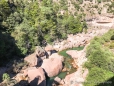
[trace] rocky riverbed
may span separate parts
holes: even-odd
[[[32,54],[24,58],[24,61],[28,63],[26,64],[22,64],[21,69],[19,65],[18,64],[20,70],[15,70],[17,71],[16,75],[11,78],[16,81],[16,85],[15,86],[19,86],[21,83],[21,86],[25,86],[25,84],[30,83],[31,86],[46,86],[47,80],[48,82],[47,78],[48,76],[49,81],[53,79],[52,86],[56,85],[59,86],[83,86],[83,82],[84,82],[86,77],[88,73],[88,70],[82,67],[85,62],[86,60],[87,62],[86,53],[86,48],[89,44],[91,39],[96,36],[100,36],[107,32],[110,28],[111,27],[105,26],[105,28],[100,26],[100,28],[88,29],[87,32],[79,33],[75,35],[72,34],[68,35],[68,36],[66,40],[59,41],[55,43],[52,45],[48,45],[44,48],[40,47],[37,47],[36,51]],[[68,54],[71,58],[70,60],[66,59],[58,53],[56,52],[60,52],[64,51],[65,50],[66,55]],[[3,73],[8,71],[10,70],[8,69],[13,70],[15,69],[8,67],[10,68],[1,68],[0,75],[2,76]],[[78,47],[83,47],[81,46],[85,46],[84,49],[79,51],[74,49],[74,50],[71,48]],[[5,86],[14,86],[15,83],[13,84],[8,84]],[[71,66],[72,73],[70,70],[69,72]],[[23,83],[22,81],[26,82],[28,83]],[[0,83],[2,84],[6,83],[4,82]],[[68,68],[66,67],[64,66],[68,66]],[[74,67],[75,69],[75,70],[73,69]],[[67,62],[69,63],[64,63]],[[71,50],[68,50],[69,49]],[[3,69],[5,70],[2,70]],[[55,77],[56,76],[58,77]]]

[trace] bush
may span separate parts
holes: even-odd
[[[104,82],[109,79],[109,78],[114,76],[113,72],[108,71],[101,69],[103,68],[93,67],[89,72],[88,77],[87,75],[86,82],[85,81],[84,86],[99,86],[99,84],[104,83],[102,86],[104,86],[104,84],[107,84],[107,86],[113,86],[111,85],[108,83],[108,84]]]
[[[111,40],[114,40],[114,35],[112,35],[111,38]]]
[[[84,68],[85,67],[89,69],[89,74],[86,79],[87,82],[83,84],[86,86],[105,86],[103,85],[105,84],[101,85],[102,82],[106,82],[105,81],[113,76],[114,76],[114,63],[113,65],[114,61],[114,55],[110,50],[109,48],[101,46],[105,43],[110,41],[110,39],[114,32],[114,30],[110,30],[109,32],[100,37],[96,37],[92,40],[90,44],[87,48],[87,49],[86,53],[87,51],[86,57],[87,55],[88,61],[84,64]],[[112,48],[114,46],[113,42],[110,46]],[[114,86],[111,84],[112,85],[107,84],[109,85],[105,85],[108,86]]]
[[[4,73],[2,77],[3,82],[4,80],[9,81],[10,79],[10,78],[9,74],[5,73]]]
[[[110,49],[114,49],[114,43],[112,42],[111,42],[109,47]]]

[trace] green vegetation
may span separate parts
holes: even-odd
[[[95,86],[100,84],[101,83],[102,83],[111,78],[114,76],[114,63],[113,65],[114,59],[114,55],[111,51],[109,47],[105,46],[105,43],[110,42],[110,40],[113,34],[114,34],[114,30],[110,30],[109,32],[100,37],[96,37],[92,40],[90,44],[87,48],[87,56],[88,60],[85,64],[85,68],[86,66],[89,70],[89,76],[88,74],[86,81],[87,79],[87,83],[84,83],[84,86]],[[108,86],[112,86],[110,85],[105,85]],[[104,84],[106,84],[105,82]],[[111,84],[113,84],[112,82]],[[103,84],[102,86],[104,86]]]
[[[101,3],[101,0],[97,0],[98,3]]]
[[[10,80],[10,78],[9,74],[5,73],[4,73],[2,77],[2,80],[5,81],[5,80],[8,81]]]
[[[29,54],[33,52],[35,48],[35,46],[42,45],[42,41],[46,40],[48,43],[52,43],[54,41],[58,39],[65,39],[67,36],[67,34],[75,34],[84,30],[82,29],[87,29],[86,22],[83,20],[84,14],[79,13],[75,15],[75,17],[71,14],[69,14],[68,7],[68,2],[65,0],[60,1],[59,4],[50,0],[43,0],[38,2],[37,0],[30,0],[30,2],[27,0],[0,0],[0,49],[0,65],[3,64],[3,59],[8,60],[15,57],[14,56],[14,55],[20,57],[20,55],[25,55]],[[76,8],[78,7],[79,9],[79,6],[76,6]],[[63,14],[60,12],[63,11]]]
[[[114,2],[110,2],[112,3],[108,5],[109,7],[108,6],[108,11],[109,13],[113,13],[114,15]]]

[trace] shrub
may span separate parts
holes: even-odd
[[[114,43],[111,42],[109,48],[112,49],[114,48]]]
[[[3,82],[4,80],[9,81],[10,79],[10,78],[9,74],[5,73],[4,73],[2,77]]]
[[[111,40],[114,40],[114,35],[112,35],[111,38]]]
[[[103,83],[108,84],[104,82],[109,79],[109,78],[114,76],[113,72],[108,71],[101,69],[103,68],[93,67],[89,72],[88,77],[87,75],[86,82],[85,81],[84,86],[99,86],[99,84]],[[111,86],[113,85],[109,85],[109,84],[106,86]],[[104,86],[103,84],[102,86]]]
[[[110,50],[109,48],[101,46],[105,43],[110,41],[110,39],[114,32],[114,30],[110,30],[109,32],[100,37],[96,37],[92,40],[90,44],[87,48],[87,49],[86,53],[87,51],[86,57],[87,55],[88,61],[84,64],[84,68],[85,67],[89,69],[89,74],[86,79],[87,82],[84,83],[84,86],[103,86],[105,85],[104,84],[102,85],[102,82],[106,82],[105,81],[113,76],[114,76],[113,71],[114,73],[114,63],[113,65],[114,61],[114,55]],[[112,49],[114,46],[113,42],[110,46]],[[108,84],[104,86],[113,86],[114,85],[110,84],[112,85]]]

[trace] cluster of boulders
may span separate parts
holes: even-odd
[[[88,29],[87,33],[82,32],[84,33],[79,33],[75,35],[71,34],[72,35],[68,35],[67,39],[62,41],[62,42],[55,43],[53,46],[53,48],[57,51],[59,51],[74,47],[83,46],[87,45],[90,41],[90,40],[96,36],[102,35],[108,31],[110,29],[106,29],[102,28],[103,29],[99,29],[95,30],[97,29],[91,29],[93,30]]]
[[[57,75],[61,72],[63,68],[63,64],[64,58],[61,56],[57,54],[59,53],[51,53],[53,50],[53,48],[51,48],[51,45],[47,45],[44,49],[42,47],[38,46],[36,50],[33,54],[29,55],[23,59],[25,60],[25,61],[29,63],[29,67],[23,70],[22,69],[20,74],[19,72],[14,78],[15,79],[19,82],[23,80],[28,80],[28,82],[30,85],[31,86],[46,86],[46,76],[51,77],[53,77]]]
[[[88,73],[88,69],[81,68],[77,68],[79,69],[75,72],[71,74],[67,75],[63,81],[64,81],[64,86],[83,86],[82,82],[83,84],[85,80]]]
[[[73,65],[77,65],[78,67],[77,71],[71,74],[66,75],[65,79],[61,80],[65,83],[63,83],[64,85],[62,86],[83,86],[83,82],[84,82],[86,77],[88,73],[88,69],[83,68],[82,65],[87,61],[86,54],[86,48],[89,44],[90,40],[94,38],[96,36],[100,36],[107,32],[108,32],[109,29],[101,28],[100,29],[96,29],[98,30],[94,29],[90,30],[90,29],[86,32],[88,33],[83,33],[79,34],[81,33],[74,35],[68,35],[68,38],[65,40],[64,40],[61,42],[56,43],[53,47],[55,49],[58,51],[59,51],[70,48],[75,47],[81,46],[85,46],[83,50],[79,51],[75,50],[67,50],[66,53],[71,56],[74,60],[75,64],[74,62]]]
[[[44,48],[37,46],[36,51],[32,54],[29,55],[24,58],[24,61],[28,63],[29,66],[23,69],[14,77],[12,78],[19,82],[23,80],[28,81],[28,82],[30,85],[31,86],[46,86],[46,77],[52,77],[58,75],[61,71],[65,71],[68,69],[63,68],[63,64],[64,58],[57,53],[56,51],[60,51],[66,49],[81,46],[85,46],[85,48],[84,49],[80,51],[74,50],[67,50],[66,53],[71,56],[74,60],[74,62],[72,62],[73,66],[74,67],[78,68],[77,71],[71,74],[67,74],[65,78],[61,80],[59,77],[56,77],[54,80],[56,83],[63,84],[59,86],[83,86],[82,84],[85,80],[86,77],[88,73],[88,70],[82,67],[83,64],[86,60],[87,62],[86,53],[86,48],[89,44],[89,42],[93,37],[98,35],[102,35],[108,31],[110,29],[96,29],[98,30],[91,29],[93,30],[88,30],[87,33],[79,33],[75,35],[71,34],[70,36],[69,34],[67,39],[60,42],[56,43],[52,46],[53,45],[48,45]],[[0,70],[0,75],[3,74]],[[77,66],[79,67],[76,67]]]

